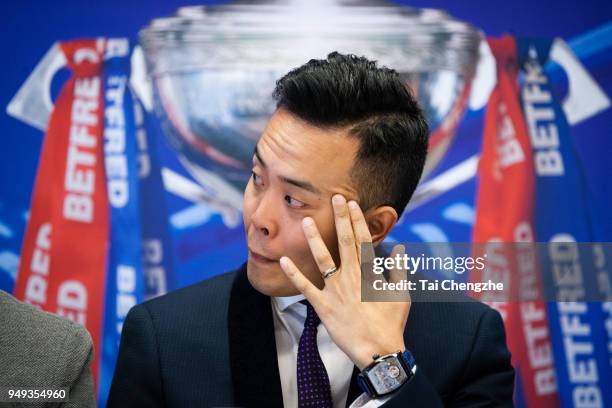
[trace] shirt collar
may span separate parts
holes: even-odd
[[[276,304],[279,310],[279,311],[283,312],[288,308],[293,305],[305,299],[304,295],[300,294],[298,295],[282,297],[273,297],[273,300]]]

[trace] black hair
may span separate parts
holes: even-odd
[[[351,173],[351,179],[358,191],[360,204],[363,210],[382,205],[391,205],[401,215],[416,188],[422,173],[427,153],[428,127],[422,111],[406,84],[395,70],[384,67],[378,67],[376,62],[360,57],[332,52],[323,60],[313,60],[293,70],[277,81],[273,96],[277,103],[277,108],[283,108],[308,123],[321,128],[347,128],[348,135],[359,138],[360,146]]]

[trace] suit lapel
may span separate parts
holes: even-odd
[[[231,291],[228,314],[228,325],[230,348],[230,362],[235,404],[242,407],[283,407],[282,392],[278,364],[272,312],[270,298],[260,293],[252,287],[246,276],[246,263],[238,272]]]

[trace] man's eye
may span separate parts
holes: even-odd
[[[292,197],[288,195],[285,195],[284,199],[291,207],[298,208],[303,208],[306,204],[300,201],[295,199]]]
[[[260,186],[263,185],[263,181],[261,176],[257,175],[253,170],[252,174],[252,178],[256,186]]]

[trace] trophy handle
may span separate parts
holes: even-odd
[[[6,107],[7,114],[45,132],[48,120],[54,106],[51,96],[50,89],[53,78],[59,70],[66,66],[67,61],[57,42],[55,42],[39,62]],[[141,48],[137,45],[131,58],[132,66],[132,74],[130,78],[130,83],[147,111],[152,111],[152,95],[151,84],[147,77],[144,58]]]
[[[568,92],[567,96],[563,102],[563,109],[570,125],[573,125],[591,117],[610,106],[610,100],[577,58],[564,40],[557,38],[552,45],[550,53],[550,58],[561,66],[566,73],[568,80]]]
[[[66,65],[67,61],[57,42],[55,42],[36,66],[29,76],[9,103],[6,109],[7,114],[16,118],[38,129],[45,131],[49,117],[52,111],[53,107],[50,91],[51,82],[56,73]]]

